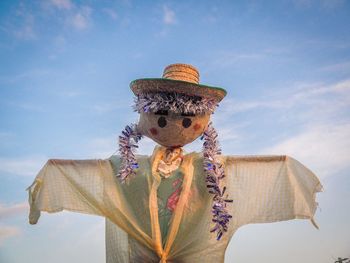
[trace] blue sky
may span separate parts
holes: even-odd
[[[238,231],[229,245],[226,256],[226,262],[334,262],[338,256],[350,257],[350,229],[348,221],[350,214],[350,139],[350,2],[340,0],[250,1],[96,1],[50,0],[44,1],[0,1],[0,261],[15,263],[35,258],[36,262],[81,262],[104,262],[104,222],[102,218],[65,212],[52,215],[44,214],[36,227],[27,224],[28,209],[25,190],[48,158],[107,158],[117,150],[117,135],[125,125],[137,121],[138,115],[131,110],[132,94],[128,87],[130,81],[142,77],[161,77],[164,66],[176,62],[191,63],[200,70],[201,83],[224,87],[229,93],[213,116],[213,122],[219,133],[224,154],[288,154],[302,162],[320,177],[325,189],[318,197],[320,205],[316,218],[321,230],[315,230],[309,222],[301,220],[246,226]],[[149,139],[140,144],[140,152],[150,154],[155,145]],[[200,150],[200,142],[188,145],[187,150]]]

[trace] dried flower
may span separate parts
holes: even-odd
[[[134,152],[138,147],[137,143],[143,136],[136,131],[136,124],[127,125],[125,129],[122,131],[122,135],[119,136],[119,150],[121,161],[121,167],[117,176],[123,184],[130,176],[135,175],[135,169],[139,168]]]

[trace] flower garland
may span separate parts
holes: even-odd
[[[119,136],[119,150],[121,162],[121,167],[117,176],[123,184],[131,176],[135,175],[135,169],[139,167],[134,153],[135,149],[139,147],[137,144],[142,137],[142,135],[138,133],[135,124],[131,124],[130,127],[128,124],[122,132],[122,135]]]
[[[176,113],[189,113],[194,114],[213,113],[218,104],[216,100],[212,98],[203,98],[195,96],[190,96],[182,94],[176,93],[170,93],[163,92],[159,93],[147,93],[141,94],[134,98],[134,103],[133,107],[134,111],[139,112],[156,112],[159,110],[167,110]]]
[[[218,135],[216,131],[213,127],[211,122],[210,122],[201,139],[204,140],[203,147],[204,166],[204,170],[206,174],[206,180],[207,186],[209,193],[213,195],[213,200],[212,211],[213,217],[212,221],[215,223],[214,227],[209,232],[216,232],[217,236],[217,240],[220,240],[224,232],[228,231],[228,225],[229,221],[232,217],[228,212],[226,208],[226,204],[234,201],[231,199],[227,199],[227,194],[224,198],[226,187],[220,188],[220,181],[225,177],[224,168],[217,159],[217,155],[221,155],[221,151],[218,144],[217,137]]]

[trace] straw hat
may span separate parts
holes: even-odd
[[[130,87],[136,96],[137,95],[145,93],[172,92],[193,96],[212,98],[214,98],[219,102],[224,98],[226,94],[226,90],[222,88],[204,85],[199,83],[199,74],[198,70],[194,67],[190,65],[177,63],[178,64],[172,64],[167,66],[164,70],[162,78],[144,78],[135,80],[130,83]]]

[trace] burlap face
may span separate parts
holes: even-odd
[[[161,112],[155,113],[147,112],[141,112],[139,122],[137,126],[138,132],[142,133],[141,134],[150,138],[159,144],[165,147],[172,148],[181,147],[187,144],[192,142],[200,136],[202,135],[207,126],[210,119],[210,115],[209,113],[191,116],[187,116],[180,114],[176,114],[172,112]]]

